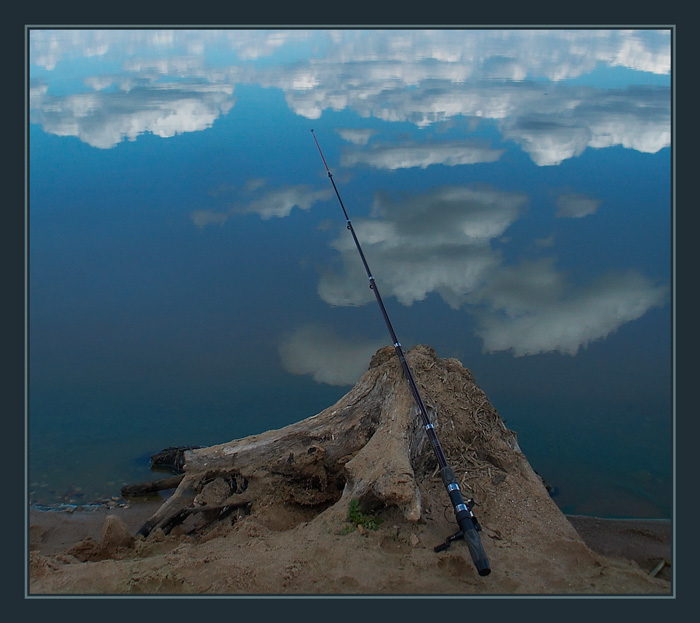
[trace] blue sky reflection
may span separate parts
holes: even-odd
[[[112,480],[144,478],[144,465],[124,465],[124,455],[139,457],[176,443],[216,443],[312,415],[348,390],[387,337],[309,130],[314,128],[404,344],[429,343],[443,356],[462,360],[518,435],[534,467],[562,489],[558,502],[568,512],[662,517],[670,512],[670,495],[650,495],[670,482],[671,147],[670,32],[649,30],[495,30],[31,30],[29,58],[30,180],[31,464],[35,482],[59,478],[45,467],[73,448],[68,432],[80,425],[95,446],[120,448],[103,462]],[[110,408],[139,411],[139,438],[116,426]],[[587,503],[586,473],[594,488],[606,477],[610,487],[595,502]],[[51,488],[59,492],[81,478],[70,468]],[[635,418],[644,423],[640,440],[624,440]],[[56,421],[64,422],[65,433],[49,432]],[[116,391],[124,405],[106,407]],[[581,443],[563,445],[570,434]]]

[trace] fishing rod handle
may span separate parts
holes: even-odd
[[[455,511],[456,520],[460,528],[461,534],[466,542],[475,567],[480,576],[489,575],[491,571],[489,562],[478,531],[478,523],[471,509],[471,504],[466,504],[463,498],[453,470],[448,465],[441,470],[441,476]]]
[[[463,533],[464,540],[467,544],[471,557],[479,575],[484,576],[489,575],[491,571],[489,562],[482,544],[480,536],[474,525],[473,520],[467,515],[461,519],[458,516],[458,522]]]

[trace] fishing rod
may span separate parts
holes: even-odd
[[[363,251],[324,156],[313,129],[311,132],[324,164],[326,170],[345,217],[347,228],[351,233],[369,280],[369,286],[373,291],[387,327],[415,402],[419,410],[423,425],[436,457],[441,471],[441,477],[454,508],[456,520],[461,529],[441,544],[433,549],[437,552],[447,549],[453,540],[463,538],[466,542],[474,564],[479,574],[485,576],[492,572],[479,535],[481,527],[473,512],[474,500],[470,497],[465,503],[454,473],[448,463],[426,408],[403,350],[394,330]]]

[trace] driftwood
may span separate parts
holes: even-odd
[[[245,513],[287,509],[317,514],[332,506],[346,507],[353,498],[359,500],[363,509],[396,508],[408,521],[418,521],[430,500],[441,499],[449,506],[433,454],[392,346],[376,352],[367,371],[348,394],[331,407],[296,424],[215,446],[184,451],[183,455],[184,475],[176,490],[138,532],[145,537],[158,528],[166,533],[189,520],[190,525],[182,527],[191,533],[201,533],[220,521],[236,522],[231,510]],[[431,348],[420,345],[406,354],[444,449],[466,495],[475,497],[480,507],[479,516],[488,511],[495,488],[514,472],[546,491],[518,447],[515,434],[507,428],[469,371],[454,359],[439,359]]]
[[[201,448],[198,446],[174,446],[165,449],[155,454],[150,456],[150,466],[152,470],[163,471],[170,471],[177,474],[182,472],[185,461],[185,451]]]
[[[183,471],[185,459],[185,452],[191,450],[201,448],[201,446],[172,446],[164,449],[150,456],[150,467],[152,471],[164,472],[172,472],[173,476],[153,481],[122,486],[121,495],[125,497],[133,497],[148,496],[161,491],[176,488],[180,483],[184,477]]]
[[[154,481],[130,485],[125,485],[121,490],[121,495],[125,497],[135,497],[151,495],[160,491],[176,488],[184,477],[184,473],[167,478]]]

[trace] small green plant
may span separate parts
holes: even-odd
[[[354,531],[358,526],[366,530],[376,530],[383,520],[373,515],[365,515],[360,509],[359,499],[354,499],[349,503],[348,516],[348,520],[351,525],[344,528],[342,532],[344,534]]]

